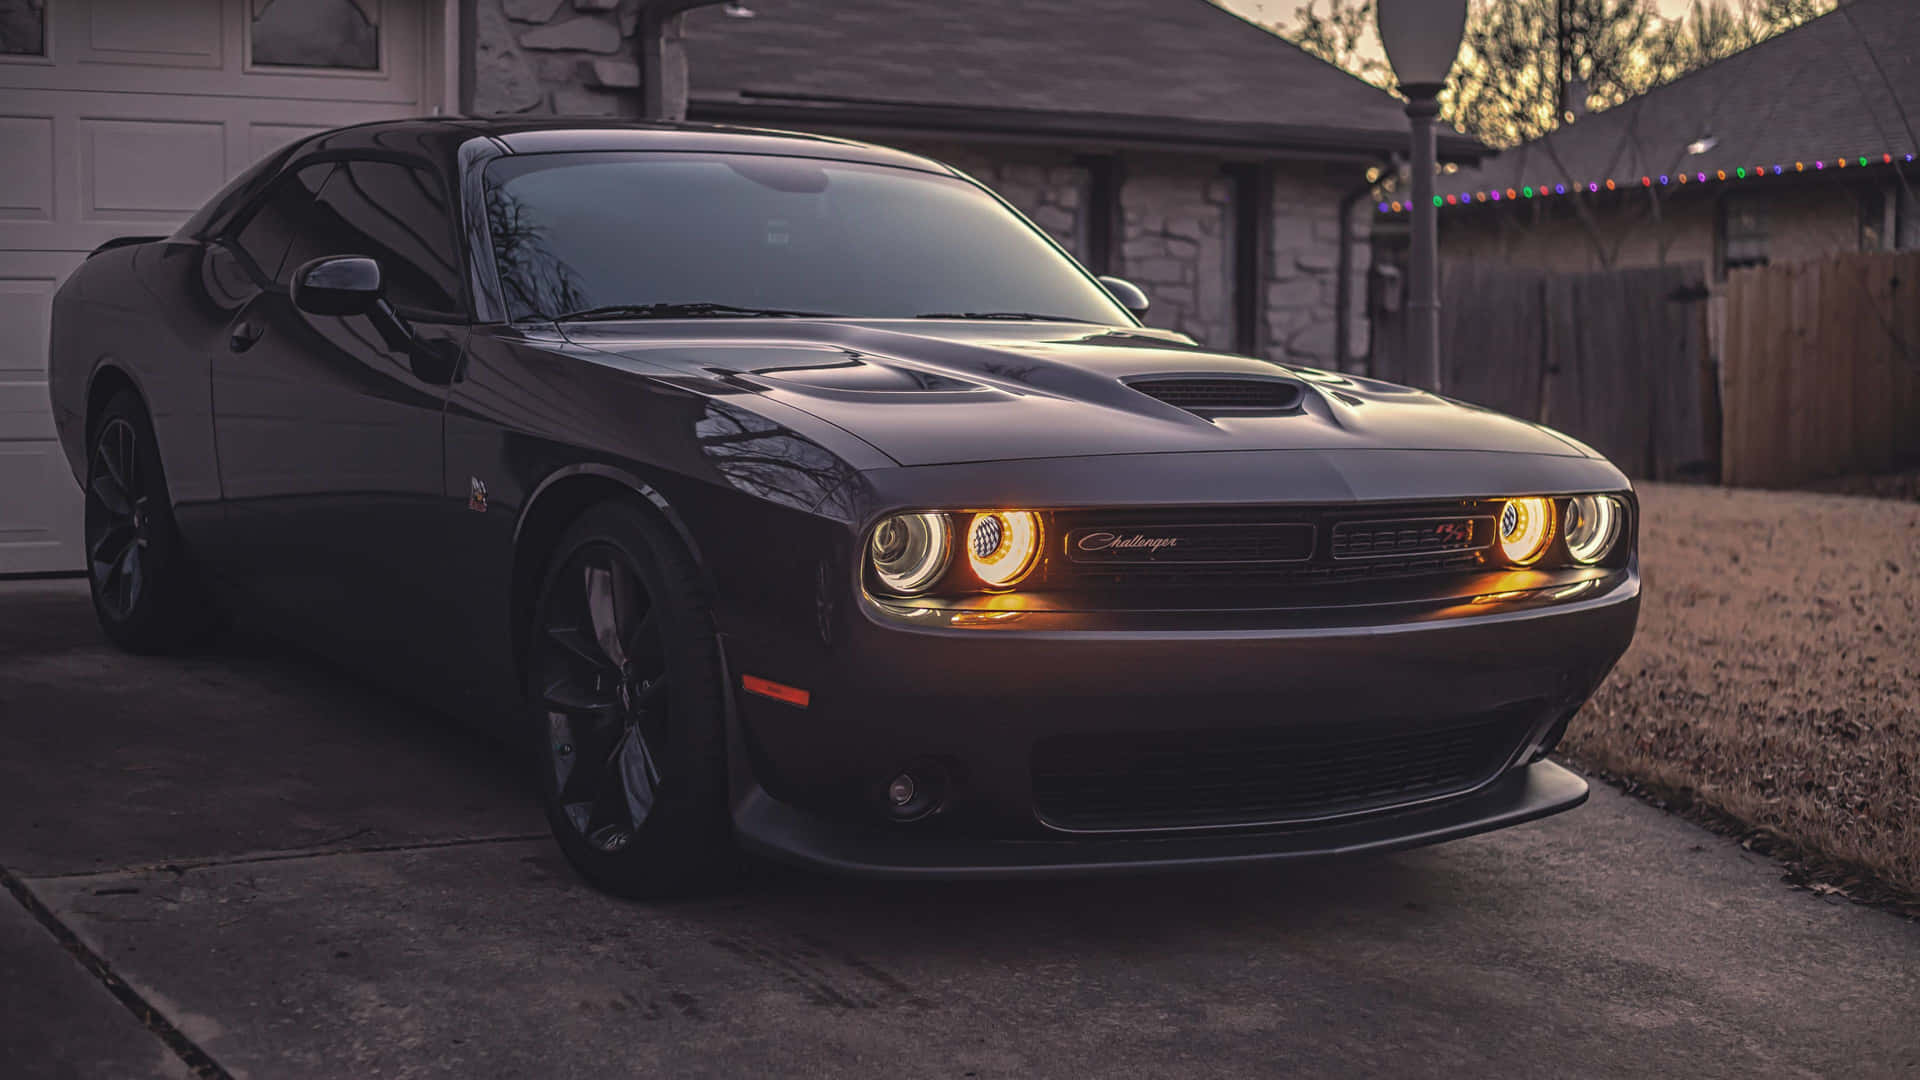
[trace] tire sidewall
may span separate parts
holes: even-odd
[[[135,652],[165,652],[189,647],[203,638],[210,623],[175,522],[170,494],[151,421],[139,397],[124,389],[112,397],[89,427],[85,478],[88,519],[94,514],[90,489],[95,480],[100,439],[115,420],[127,422],[134,434],[134,451],[149,515],[148,544],[141,556],[146,582],[132,609],[123,616],[116,615],[102,600],[92,566],[93,522],[87,521],[83,533],[90,597],[102,629],[117,645]]]
[[[525,682],[525,727],[536,786],[555,838],[571,863],[594,884],[622,896],[668,896],[711,886],[717,870],[730,860],[731,836],[726,814],[723,709],[716,638],[709,607],[691,562],[677,542],[636,507],[605,503],[587,511],[570,527],[556,546],[543,573],[528,634]],[[558,806],[550,750],[549,712],[541,705],[541,672],[533,654],[549,616],[559,575],[578,552],[590,546],[610,546],[629,562],[664,618],[660,636],[670,685],[665,744],[660,753],[662,780],[653,810],[626,847],[611,855],[589,844]]]

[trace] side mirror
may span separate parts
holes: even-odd
[[[310,314],[329,316],[349,316],[366,314],[382,301],[384,290],[382,274],[378,261],[362,256],[332,256],[315,259],[300,266],[292,275],[291,298],[296,308]]]
[[[1142,289],[1127,280],[1110,276],[1102,276],[1098,279],[1117,302],[1137,318],[1143,318],[1150,305],[1150,301]]]

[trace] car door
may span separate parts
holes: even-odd
[[[289,631],[352,658],[392,658],[434,633],[435,552],[443,511],[442,413],[448,378],[468,330],[448,196],[433,172],[405,160],[340,159],[316,178],[316,166],[298,171],[296,188],[275,207],[289,235],[270,282],[237,311],[212,362],[213,412],[228,537],[227,560],[245,587]],[[364,315],[322,316],[296,309],[289,286],[299,268],[314,258],[345,255],[371,256],[381,264],[387,298],[409,333],[397,340]]]

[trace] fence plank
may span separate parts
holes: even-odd
[[[1724,482],[1752,486],[1788,486],[1831,474],[1883,471],[1920,458],[1920,301],[1920,252],[1889,254],[1844,254],[1806,262],[1732,271],[1726,283],[1726,325],[1723,333],[1721,449]]]

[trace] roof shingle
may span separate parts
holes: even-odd
[[[1399,100],[1205,0],[752,0],[753,19],[734,19],[713,6],[689,14],[687,35],[695,116],[717,103],[799,103],[880,106],[903,110],[964,109],[1016,118],[1021,111],[1269,129],[1319,129],[1369,150],[1405,138],[1407,123]],[[1478,145],[1453,134],[1448,147],[1456,156]]]

